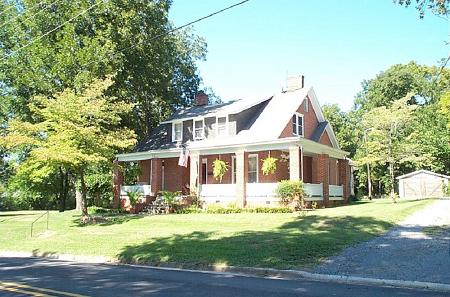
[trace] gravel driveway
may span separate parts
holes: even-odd
[[[315,268],[314,272],[319,273],[389,279],[407,280],[442,283],[450,284],[450,200],[439,200],[426,208],[413,214],[404,221],[384,235],[346,249],[339,255],[331,258],[324,264]],[[447,226],[444,228],[429,228],[433,226]]]

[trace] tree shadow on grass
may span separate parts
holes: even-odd
[[[340,218],[312,215],[299,217],[271,231],[247,231],[229,236],[222,236],[216,232],[194,232],[187,234],[178,234],[168,237],[161,237],[136,245],[126,246],[117,256],[120,261],[130,263],[143,263],[155,265],[173,265],[181,267],[204,267],[223,264],[232,266],[253,267],[270,267],[288,269],[310,267],[339,252],[347,246],[366,240],[387,230],[392,227],[391,223],[374,219],[370,217],[353,217],[349,216]]]
[[[130,221],[144,218],[147,215],[129,214],[106,214],[104,215],[91,215],[87,221],[83,221],[81,215],[74,216],[73,222],[75,226],[80,227],[93,226],[91,225],[100,226],[108,226],[121,224],[126,223]]]

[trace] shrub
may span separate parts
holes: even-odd
[[[173,192],[167,191],[160,191],[161,194],[165,203],[170,207],[172,207],[176,205],[179,197],[180,197],[181,193],[180,191]]]
[[[196,213],[200,213],[205,212],[200,208],[196,206],[192,205],[191,206],[185,207],[181,207],[176,209],[175,212],[178,214],[187,214]]]
[[[221,214],[244,213],[291,213],[292,209],[285,207],[263,207],[247,208],[243,208],[237,207],[237,205],[230,204],[229,206],[225,207],[224,207],[219,204],[212,204],[210,205],[209,205],[205,212],[211,214]]]
[[[122,209],[113,209],[100,207],[94,206],[90,206],[92,207],[88,207],[88,213],[93,215],[94,214],[120,214],[126,212]]]
[[[130,204],[133,208],[135,206],[139,199],[142,194],[142,192],[138,189],[134,189],[136,190],[131,190],[126,192],[127,194],[127,196],[130,202]]]
[[[252,208],[246,209],[246,212],[255,213],[292,213],[292,209],[291,209],[287,207],[254,207],[256,208]]]
[[[279,182],[277,187],[276,192],[280,198],[281,205],[289,206],[295,210],[299,209],[303,209],[305,206],[304,199],[304,186],[302,180],[284,180]]]

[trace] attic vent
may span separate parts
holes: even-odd
[[[285,91],[292,91],[296,90],[301,89],[304,87],[304,76],[302,75],[298,75],[300,76],[291,76],[287,78],[287,90]]]

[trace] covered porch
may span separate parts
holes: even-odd
[[[225,206],[235,204],[240,207],[273,206],[279,206],[279,200],[275,192],[278,182],[287,179],[304,181],[306,196],[306,201],[315,201],[319,204],[330,205],[346,201],[349,195],[349,165],[345,155],[341,155],[332,148],[304,139],[295,138],[289,141],[285,139],[275,143],[252,144],[245,147],[213,148],[191,148],[187,167],[178,166],[178,159],[181,149],[170,152],[147,154],[119,158],[118,162],[134,161],[139,163],[141,170],[137,185],[123,185],[123,175],[120,181],[120,171],[116,175],[115,182],[116,200],[126,197],[126,193],[131,189],[138,189],[147,197],[156,197],[160,191],[180,191],[186,195],[193,194],[198,195],[205,204],[221,204]],[[216,180],[213,175],[213,162],[217,159],[224,160],[229,167],[221,181]],[[277,158],[277,168],[273,174],[263,175],[262,170],[262,161],[269,156]]]

